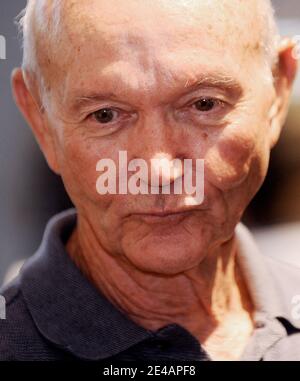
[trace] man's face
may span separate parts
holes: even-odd
[[[45,73],[50,91],[46,95],[46,123],[51,126],[59,171],[82,220],[89,223],[91,234],[95,235],[103,248],[112,254],[126,258],[138,268],[159,273],[174,274],[196,266],[211,252],[230,238],[245,208],[262,183],[267,170],[270,148],[269,113],[274,93],[271,71],[259,46],[259,34],[254,28],[256,15],[250,5],[241,6],[240,2],[218,1],[107,1],[72,1],[61,10],[61,36],[54,51],[43,59],[49,66]],[[200,206],[186,206],[186,195],[99,195],[96,190],[97,173],[96,164],[101,158],[111,158],[117,163],[119,151],[127,151],[128,159],[141,158],[149,164],[154,157],[165,155],[170,158],[205,159],[205,200]],[[146,215],[165,211],[186,212],[175,216],[153,217]],[[96,112],[102,109],[112,109],[109,113]]]

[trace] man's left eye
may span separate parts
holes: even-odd
[[[208,112],[212,110],[217,106],[220,105],[221,102],[215,99],[211,98],[202,98],[193,104],[193,105],[196,109],[197,110],[203,112]]]

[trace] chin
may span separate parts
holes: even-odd
[[[150,273],[154,273],[164,275],[175,275],[191,269],[197,266],[204,258],[207,252],[203,247],[209,247],[202,242],[200,237],[194,238],[186,237],[187,233],[184,235],[156,237],[150,236],[146,237],[143,241],[136,241],[132,244],[124,251],[125,255],[132,265],[141,271]]]

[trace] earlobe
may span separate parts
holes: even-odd
[[[39,145],[50,167],[55,173],[59,174],[59,171],[57,163],[55,149],[50,131],[46,124],[37,102],[27,87],[22,70],[18,68],[12,72],[12,88],[15,101],[27,122],[30,126]]]

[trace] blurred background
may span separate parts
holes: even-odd
[[[33,254],[39,246],[46,223],[52,215],[71,206],[60,179],[49,170],[30,131],[16,107],[11,94],[10,81],[10,74],[13,68],[21,64],[21,50],[14,19],[26,5],[26,0],[1,0],[0,5],[0,34],[6,37],[6,60],[0,60],[0,168],[0,286],[7,272],[13,272],[11,265]],[[262,249],[277,257],[289,252],[288,261],[300,267],[300,77],[298,75],[288,119],[280,142],[272,154],[269,174],[263,186],[249,207],[244,218],[245,223],[253,230]],[[273,0],[282,35],[300,35],[300,0]]]

